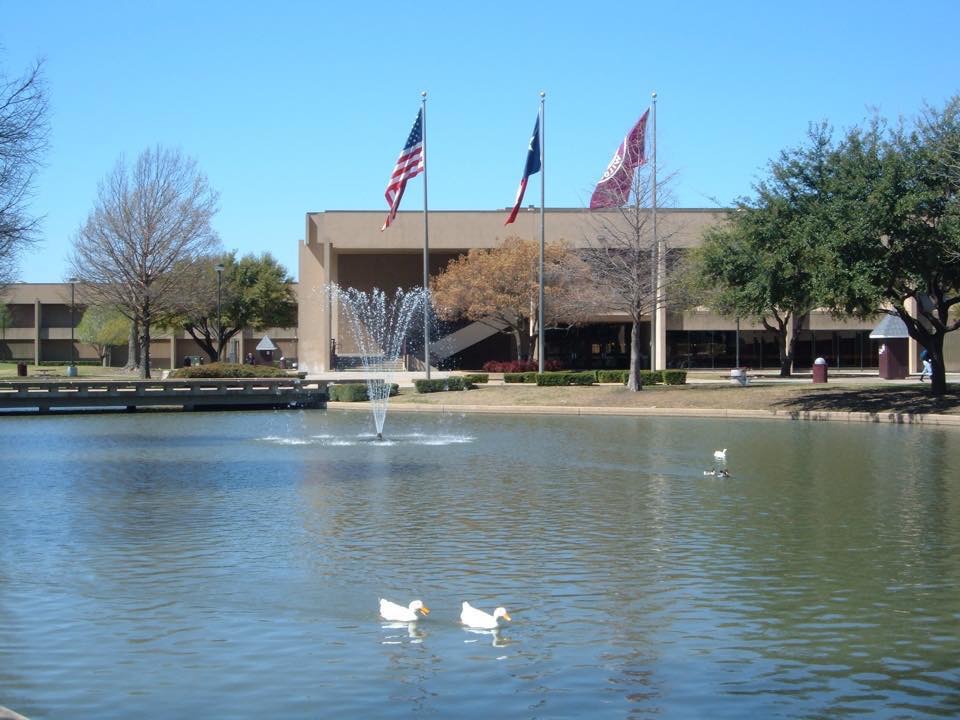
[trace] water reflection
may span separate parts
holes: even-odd
[[[0,446],[9,460],[0,487],[0,691],[6,704],[38,717],[221,716],[401,716],[414,712],[441,717],[851,716],[856,714],[955,717],[960,653],[955,593],[960,581],[960,446],[955,433],[933,428],[601,418],[397,416],[384,443],[370,442],[366,418],[317,412],[1,419]],[[466,632],[457,621],[464,597],[490,607],[503,603],[523,618],[505,631]],[[432,610],[428,622],[395,625],[376,622],[376,600],[386,588],[398,597],[422,597]],[[726,447],[732,479],[702,476],[714,449]],[[49,439],[42,451],[29,442],[40,431]]]

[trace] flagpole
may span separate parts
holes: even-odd
[[[430,380],[430,343],[429,339],[430,327],[429,258],[428,205],[427,178],[427,141],[426,118],[426,91],[422,91],[421,95],[422,99],[421,119],[423,167],[424,244],[423,261],[423,286],[424,294],[423,298],[424,326],[424,358],[426,374],[426,379]]]
[[[545,150],[544,123],[545,91],[540,91],[540,157],[541,193],[540,223],[539,264],[539,289],[538,312],[538,366],[540,374],[545,372],[545,339],[544,316],[544,263],[545,229]]]
[[[651,370],[656,371],[657,367],[658,335],[657,316],[659,301],[659,247],[657,233],[657,179],[656,120],[657,92],[652,92],[652,122],[653,135],[652,144],[652,228],[651,265],[651,280],[653,296],[650,313],[650,328]]]

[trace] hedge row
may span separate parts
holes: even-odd
[[[79,360],[72,362],[68,360],[62,361],[42,361],[37,365],[42,366],[61,367],[73,365],[80,366],[96,366],[98,367],[102,365],[101,361],[97,360]],[[12,360],[9,362],[26,362],[29,364],[33,364],[26,360]]]
[[[597,370],[599,371],[561,372],[551,372],[540,374],[535,372],[513,373],[504,373],[504,379],[505,383],[535,383],[542,386],[588,385],[594,382],[626,384],[629,374],[629,370]],[[666,370],[660,371],[640,370],[640,379],[643,386],[649,386],[658,384],[677,385],[686,384],[686,370]]]
[[[536,375],[536,384],[539,386],[558,386],[581,385],[592,385],[596,380],[596,373],[593,371],[584,371],[582,372],[547,372]]]
[[[414,381],[415,390],[419,393],[428,393],[450,391],[459,391],[471,389],[475,387],[474,383],[469,381],[467,376],[451,376],[447,378],[433,379],[428,380],[424,379],[419,379]]]
[[[345,383],[330,384],[327,388],[329,400],[337,402],[360,402],[369,400],[368,390],[366,382],[349,382]],[[389,395],[392,397],[397,395],[399,391],[399,385],[391,382]]]
[[[186,367],[180,368],[171,372],[168,377],[181,379],[194,378],[268,378],[289,377],[288,371],[267,365],[254,365],[230,363],[210,363],[210,364]]]
[[[464,380],[469,384],[487,384],[489,380],[489,374],[485,373],[474,373],[472,374],[468,374],[464,376]]]
[[[538,374],[536,371],[527,371],[529,372],[504,373],[504,383],[536,383],[536,379]]]

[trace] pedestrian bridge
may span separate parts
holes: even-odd
[[[0,383],[0,410],[38,410],[42,414],[54,409],[75,409],[118,408],[130,411],[148,407],[178,407],[185,410],[296,408],[325,408],[327,400],[326,382],[305,380],[293,377],[261,379],[210,379],[105,381],[85,380],[52,380],[10,381]]]

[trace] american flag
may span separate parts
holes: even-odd
[[[395,217],[408,180],[414,177],[424,170],[424,161],[422,127],[422,118],[423,112],[422,107],[418,114],[404,146],[397,160],[385,193],[385,197],[389,206],[389,212],[381,229],[382,231],[389,227]]]

